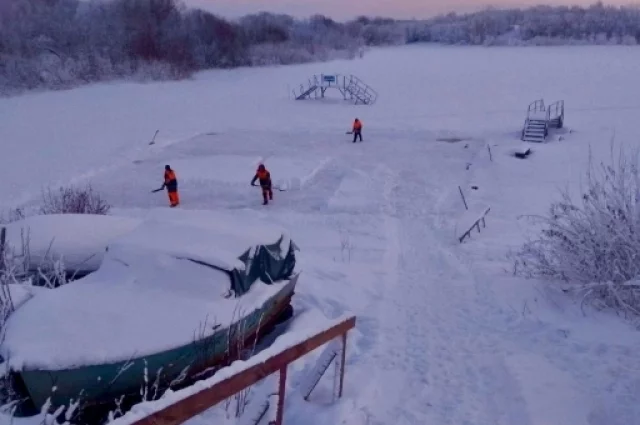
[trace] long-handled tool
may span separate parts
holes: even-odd
[[[164,190],[165,186],[163,184],[163,186],[157,189],[151,191],[151,193],[156,193],[161,191]]]
[[[151,145],[155,144],[155,139],[159,131],[159,128],[155,133],[152,140],[151,141],[150,143],[149,141],[149,145]]]
[[[284,189],[279,186],[276,186],[272,185],[272,189],[275,189],[281,192],[283,192],[287,190],[288,189]],[[260,185],[252,184],[252,186],[256,187],[260,187]]]

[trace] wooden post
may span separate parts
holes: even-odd
[[[278,395],[278,399],[276,419],[275,425],[282,425],[283,421],[284,409],[284,405],[286,386],[287,368],[287,364],[280,369],[280,373]]]
[[[6,264],[5,263],[5,253],[6,233],[6,229],[7,228],[3,227],[0,230],[0,277],[2,277],[2,272],[4,272]]]
[[[224,379],[209,387],[187,396],[164,408],[155,409],[144,417],[135,421],[132,425],[179,425],[254,384],[278,371],[280,375],[276,419],[273,424],[282,425],[284,413],[284,403],[287,368],[289,364],[319,347],[344,334],[349,330],[355,327],[357,317],[353,316],[337,324],[295,344],[270,357]]]
[[[467,210],[468,210],[468,206],[465,199],[463,192],[460,186],[458,186],[459,188],[460,193],[464,204],[466,209]]]
[[[343,394],[344,379],[345,371],[346,354],[347,342],[347,331],[342,336],[342,345],[340,365],[340,373],[339,388],[338,397],[341,398]]]

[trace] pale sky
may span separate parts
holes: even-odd
[[[236,17],[249,13],[264,11],[287,14],[299,17],[307,17],[318,12],[338,20],[349,19],[358,15],[375,16],[382,16],[396,18],[427,18],[435,15],[452,11],[461,12],[469,12],[484,8],[489,5],[497,7],[527,7],[539,4],[568,5],[575,4],[585,6],[595,3],[595,0],[427,0],[183,0],[189,6],[203,8],[219,15],[229,17]],[[609,0],[602,3],[616,5],[633,3],[629,0]]]

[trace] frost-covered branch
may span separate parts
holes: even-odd
[[[563,191],[560,201],[553,203],[547,216],[534,218],[534,222],[540,227],[538,236],[524,245],[517,256],[517,271],[526,276],[565,282],[568,289],[581,291],[587,300],[595,300],[628,313],[640,314],[640,293],[638,283],[640,276],[640,150],[626,151],[622,148],[616,156],[612,145],[610,164],[594,164],[590,154],[585,186],[579,199],[574,199],[568,191]]]
[[[421,23],[413,23],[407,31],[407,42],[429,42],[449,44],[492,45],[520,45],[617,44],[636,45],[640,40],[640,8],[636,6],[617,7],[604,5],[600,2],[586,8],[574,6],[537,6],[525,9],[504,9],[500,10],[493,8],[470,14],[457,14],[453,13],[431,19]]]
[[[40,214],[89,214],[106,215],[110,209],[110,205],[97,193],[90,186],[84,188],[68,187],[61,187],[55,192],[49,189],[42,194],[42,205],[40,209]]]
[[[347,23],[338,23],[325,16],[317,15],[304,20],[297,20],[289,16],[264,13],[246,16],[236,21],[230,21],[202,10],[185,8],[175,0],[115,0],[108,2],[97,0],[1,0],[0,5],[0,94],[12,94],[37,88],[60,89],[98,81],[126,78],[141,79],[182,79],[199,70],[268,64],[286,64],[355,56],[363,45],[399,44],[404,42],[404,30],[390,21],[361,18]]]

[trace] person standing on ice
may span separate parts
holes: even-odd
[[[165,165],[164,180],[163,188],[166,187],[171,207],[175,207],[179,205],[179,201],[178,186],[176,175],[169,165]]]
[[[354,135],[353,139],[353,143],[356,143],[356,139],[359,137],[361,143],[363,141],[361,131],[362,133],[362,123],[357,117],[354,121],[352,128],[353,135]]]
[[[251,182],[251,186],[255,186],[255,181],[258,180],[262,189],[263,201],[263,205],[267,205],[269,200],[273,200],[272,184],[271,179],[270,173],[263,164],[260,164]]]

